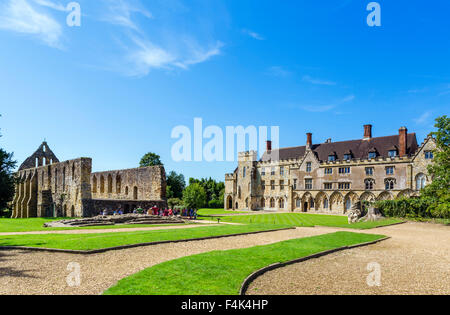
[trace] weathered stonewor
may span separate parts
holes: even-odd
[[[77,219],[71,220],[65,220],[49,222],[44,224],[44,227],[79,227],[119,225],[126,224],[146,225],[167,224],[183,224],[186,222],[184,220],[178,217],[165,217],[148,215],[132,214],[125,214],[127,215],[105,216],[98,216],[90,218]]]
[[[97,215],[104,210],[112,211],[121,210],[125,213],[131,212],[137,208],[147,209],[156,206],[160,208],[167,207],[165,192],[166,188],[166,177],[164,167],[160,166],[96,173],[92,174],[92,158],[81,158],[60,163],[45,141],[33,155],[26,159],[20,167],[16,177],[15,195],[13,201],[13,218],[48,217],[89,217]]]

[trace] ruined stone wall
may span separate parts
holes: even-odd
[[[133,169],[101,172],[97,172],[90,175],[91,190],[93,199],[114,200],[138,200],[157,201],[164,200],[166,196],[166,174],[163,166],[155,166],[153,167],[146,167]]]
[[[14,207],[13,212],[13,218],[48,217],[84,217],[89,210],[89,201],[91,198],[90,175],[92,166],[92,162],[90,158],[81,158],[73,160],[22,170],[16,174],[18,181],[16,185],[16,193],[13,202]]]

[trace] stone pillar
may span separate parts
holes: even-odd
[[[30,179],[28,183],[29,187],[29,196],[27,201],[26,214],[26,218],[30,218],[37,217],[37,172],[35,172],[35,173]]]
[[[13,209],[12,218],[17,218],[18,208],[17,204],[20,197],[20,185],[21,184],[17,183],[15,185],[15,193],[13,201]]]
[[[30,197],[30,180],[28,175],[27,175],[24,180],[23,185],[23,197],[21,201],[21,209],[20,218],[28,218],[27,213],[28,215],[28,201]]]

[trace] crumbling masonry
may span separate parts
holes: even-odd
[[[146,209],[154,206],[163,207],[167,205],[165,196],[166,186],[166,177],[164,167],[160,166],[92,173],[92,158],[82,158],[61,162],[58,159],[44,141],[36,152],[32,155],[21,165],[17,174],[16,191],[13,201],[13,218],[50,217],[88,217],[93,216],[104,210],[122,210],[125,214],[139,207]]]

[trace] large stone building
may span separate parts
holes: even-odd
[[[92,173],[92,158],[81,158],[68,161],[60,162],[45,141],[32,156],[26,159],[19,169],[17,176],[16,192],[13,201],[13,218],[48,217],[86,217],[95,215],[104,210],[121,210],[126,213],[138,207],[147,208],[154,206],[166,207],[166,177],[164,167],[160,166]]]
[[[357,140],[334,142],[330,139],[320,144],[312,144],[312,134],[308,133],[306,146],[295,147],[272,150],[272,143],[268,140],[266,151],[260,160],[257,159],[257,152],[252,151],[240,153],[238,159],[238,166],[234,173],[225,175],[225,208],[230,209],[240,209],[335,213],[342,214],[349,210],[354,203],[365,200],[369,201],[399,198],[397,197],[416,195],[431,179],[427,173],[427,167],[433,159],[433,151],[436,147],[435,141],[430,135],[419,147],[415,133],[408,134],[407,128],[402,127],[397,135],[372,138],[372,125],[365,125],[364,130],[364,138]]]

